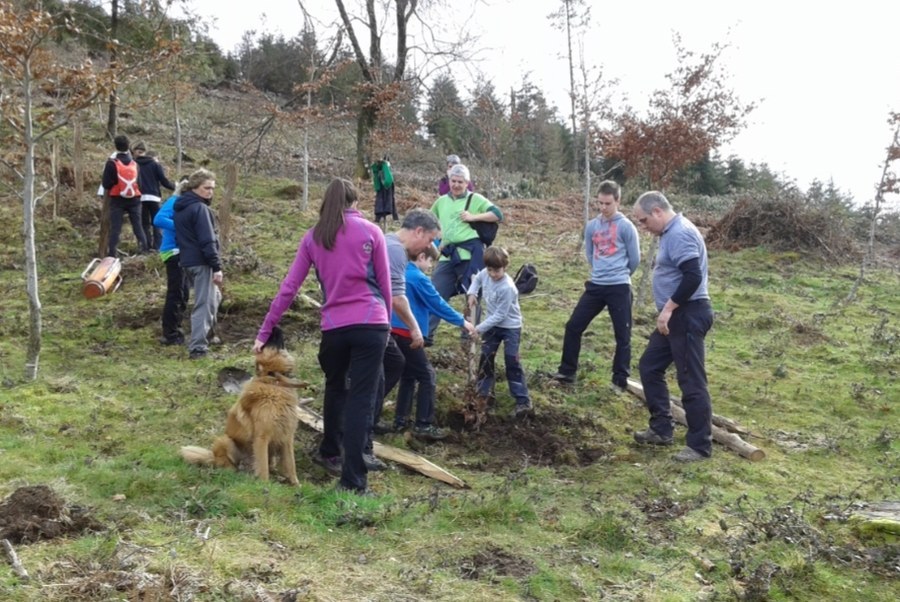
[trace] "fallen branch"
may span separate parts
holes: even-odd
[[[745,441],[739,436],[715,425],[712,425],[712,436],[714,440],[742,456],[753,461],[762,461],[766,456],[764,451]],[[683,425],[687,425],[687,421],[684,409],[670,400],[671,412],[675,421]],[[629,392],[646,401],[644,390],[641,384],[636,381],[628,379],[628,387]]]
[[[761,438],[761,436],[755,434],[747,428],[741,425],[732,419],[714,414],[712,414],[711,420],[712,424],[730,432],[746,436]],[[673,397],[670,399],[671,403],[683,409],[683,406],[680,399]]]
[[[376,456],[396,462],[410,469],[458,488],[469,488],[464,481],[419,455],[409,451],[375,442],[374,443],[373,450]],[[297,418],[303,423],[321,433],[324,428],[322,416],[302,405],[296,408]]]
[[[9,540],[4,538],[1,542],[7,557],[13,570],[20,579],[27,582],[30,578],[26,570],[19,559],[12,545]]]

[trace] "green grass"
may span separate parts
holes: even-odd
[[[158,257],[127,259],[122,289],[105,299],[81,299],[79,275],[93,253],[96,226],[41,216],[38,235],[44,331],[39,380],[22,382],[28,321],[20,247],[8,240],[0,245],[0,288],[4,304],[0,328],[0,495],[25,485],[46,484],[70,503],[89,506],[106,531],[16,547],[33,580],[20,583],[7,565],[0,566],[0,595],[4,600],[174,598],[175,583],[194,600],[259,599],[260,590],[310,600],[728,600],[895,600],[896,573],[888,560],[864,559],[869,547],[897,556],[897,537],[860,530],[838,518],[857,502],[898,499],[900,368],[900,275],[888,267],[871,271],[854,304],[840,305],[856,274],[856,267],[826,265],[795,255],[754,250],[710,253],[711,290],[717,321],[707,340],[710,387],[716,413],[737,420],[760,436],[751,440],[766,451],[767,460],[753,464],[716,444],[711,462],[675,466],[668,451],[634,446],[630,432],[646,425],[646,412],[636,399],[611,393],[606,386],[614,344],[607,314],[599,315],[585,337],[577,386],[555,388],[539,375],[557,368],[563,328],[586,276],[576,218],[562,218],[563,202],[537,211],[524,200],[510,208],[498,241],[511,249],[513,269],[526,260],[538,265],[539,290],[521,301],[525,319],[522,354],[540,423],[516,427],[502,416],[513,406],[503,383],[498,386],[498,406],[490,436],[462,433],[456,440],[426,447],[424,455],[466,480],[472,488],[458,491],[399,468],[369,477],[378,497],[362,499],[333,492],[333,481],[307,457],[317,438],[302,426],[296,439],[300,488],[255,481],[252,476],[185,465],[176,452],[181,444],[207,445],[221,430],[225,411],[235,399],[218,385],[217,370],[228,366],[251,369],[250,344],[304,231],[316,218],[316,205],[304,212],[274,193],[288,183],[244,177],[234,212],[233,244],[225,253],[224,345],[208,359],[188,363],[185,350],[156,344],[165,283]],[[308,394],[321,404],[317,313],[298,302],[283,318],[300,377],[314,384]],[[443,327],[433,352],[439,363],[438,415],[443,422],[459,403],[465,388],[464,360],[449,328]],[[635,309],[634,365],[655,319],[650,305]],[[519,446],[541,426],[558,446],[529,457]],[[0,204],[0,225],[7,233],[20,231],[18,205]],[[145,576],[144,585],[110,576],[119,571]],[[126,583],[117,591],[85,585],[91,583]],[[598,450],[592,462],[582,459],[585,447]],[[698,558],[715,566],[707,573]],[[401,436],[386,439],[403,447]],[[310,282],[302,290],[317,296]]]

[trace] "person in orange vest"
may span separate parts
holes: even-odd
[[[138,165],[133,159],[129,150],[130,142],[126,135],[118,135],[114,139],[116,151],[105,163],[102,179],[102,186],[110,195],[110,224],[107,256],[117,257],[119,240],[124,216],[126,212],[139,246],[139,254],[148,253],[148,243],[143,230],[141,212],[141,193],[138,186]]]

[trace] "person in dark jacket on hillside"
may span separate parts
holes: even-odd
[[[141,225],[141,204],[137,165],[133,160],[129,150],[130,142],[126,135],[118,135],[114,140],[116,151],[105,163],[101,186],[109,195],[110,224],[107,255],[113,257],[117,256],[120,237],[124,214],[128,213],[130,222],[139,246],[139,252],[143,254],[148,251],[148,243]]]
[[[219,253],[219,243],[212,212],[209,206],[215,189],[215,175],[208,170],[200,169],[190,175],[174,205],[174,221],[180,264],[189,285],[194,291],[194,306],[191,316],[191,331],[188,346],[190,359],[199,359],[208,355],[209,345],[208,335],[214,325],[221,295],[219,288],[224,278]]]
[[[162,316],[162,329],[163,335],[159,342],[164,345],[179,345],[184,344],[184,335],[181,329],[181,325],[189,295],[189,288],[180,265],[180,251],[175,240],[174,205],[181,192],[181,188],[187,181],[186,177],[177,186],[172,196],[163,203],[153,220],[153,225],[162,231],[162,241],[159,249],[161,258],[166,266],[167,283],[166,296]]]
[[[140,190],[142,221],[143,230],[149,246],[154,250],[160,250],[162,235],[161,230],[153,226],[153,220],[160,208],[161,202],[161,186],[174,191],[175,186],[166,176],[164,168],[159,162],[156,153],[147,151],[145,143],[139,140],[132,148],[132,154],[139,167],[138,180],[138,186]]]

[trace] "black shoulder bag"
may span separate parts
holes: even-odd
[[[478,235],[479,240],[486,246],[491,246],[497,235],[499,228],[499,222],[490,222],[477,221],[468,223]],[[473,193],[470,192],[467,197],[466,203],[464,211],[468,211]]]

